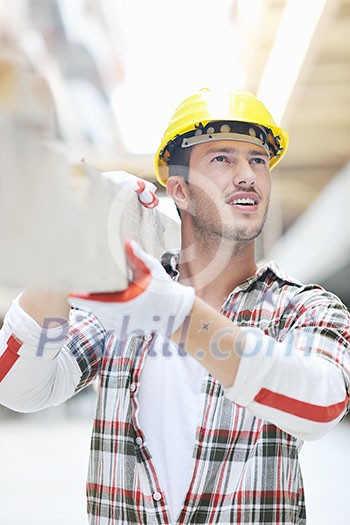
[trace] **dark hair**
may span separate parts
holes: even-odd
[[[172,152],[168,160],[169,177],[174,176],[181,176],[187,184],[189,181],[189,168],[190,154],[192,149],[191,147],[185,148],[181,148],[181,146],[177,146]],[[181,213],[177,205],[175,204],[176,209],[178,214],[181,220]]]
[[[189,163],[190,159],[191,147],[187,148],[183,148],[179,146],[172,151],[171,155],[168,160],[169,173],[169,177],[174,176],[179,176],[183,178],[187,183],[189,178]]]

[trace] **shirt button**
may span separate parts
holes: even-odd
[[[131,383],[130,387],[130,391],[133,392],[135,392],[137,387],[136,384],[137,383]]]
[[[143,442],[143,441],[142,437],[138,436],[137,438],[136,436],[135,443],[140,446]]]
[[[75,322],[79,323],[84,321],[84,316],[80,313],[78,313],[74,312],[73,321],[74,322]]]
[[[153,339],[153,338],[152,334],[147,334],[143,337],[144,341],[149,342]]]
[[[153,495],[153,499],[156,501],[160,501],[162,498],[162,494],[159,492],[155,492]]]

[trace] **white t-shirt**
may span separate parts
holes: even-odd
[[[174,523],[179,513],[190,482],[193,464],[192,454],[194,449],[195,437],[201,411],[201,398],[200,393],[206,369],[198,362],[189,355],[179,355],[177,347],[173,342],[167,343],[166,352],[173,355],[164,355],[162,350],[164,341],[162,337],[158,336],[152,351],[155,355],[147,355],[141,377],[139,391],[139,424],[145,435],[147,446],[152,456],[160,484],[169,504],[171,517]]]

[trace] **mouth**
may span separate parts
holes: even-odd
[[[231,195],[226,201],[227,204],[236,209],[242,211],[251,213],[257,210],[260,200],[257,194],[253,193],[240,193],[242,192]]]

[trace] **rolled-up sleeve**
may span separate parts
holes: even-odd
[[[32,412],[51,406],[58,405],[70,397],[93,380],[97,373],[103,350],[103,345],[105,332],[96,320],[90,314],[72,309],[69,322],[54,328],[44,328],[37,324],[20,306],[17,297],[5,317],[0,333],[0,403],[14,410],[22,412]]]
[[[322,436],[344,417],[349,408],[350,382],[350,352],[349,313],[343,304],[334,296],[328,292],[311,293],[305,291],[298,295],[282,317],[280,323],[279,338],[275,339],[256,328],[242,328],[241,360],[234,384],[229,388],[224,389],[225,396],[236,403],[247,408],[256,415],[271,422],[280,428],[297,437],[306,440],[316,439]]]

